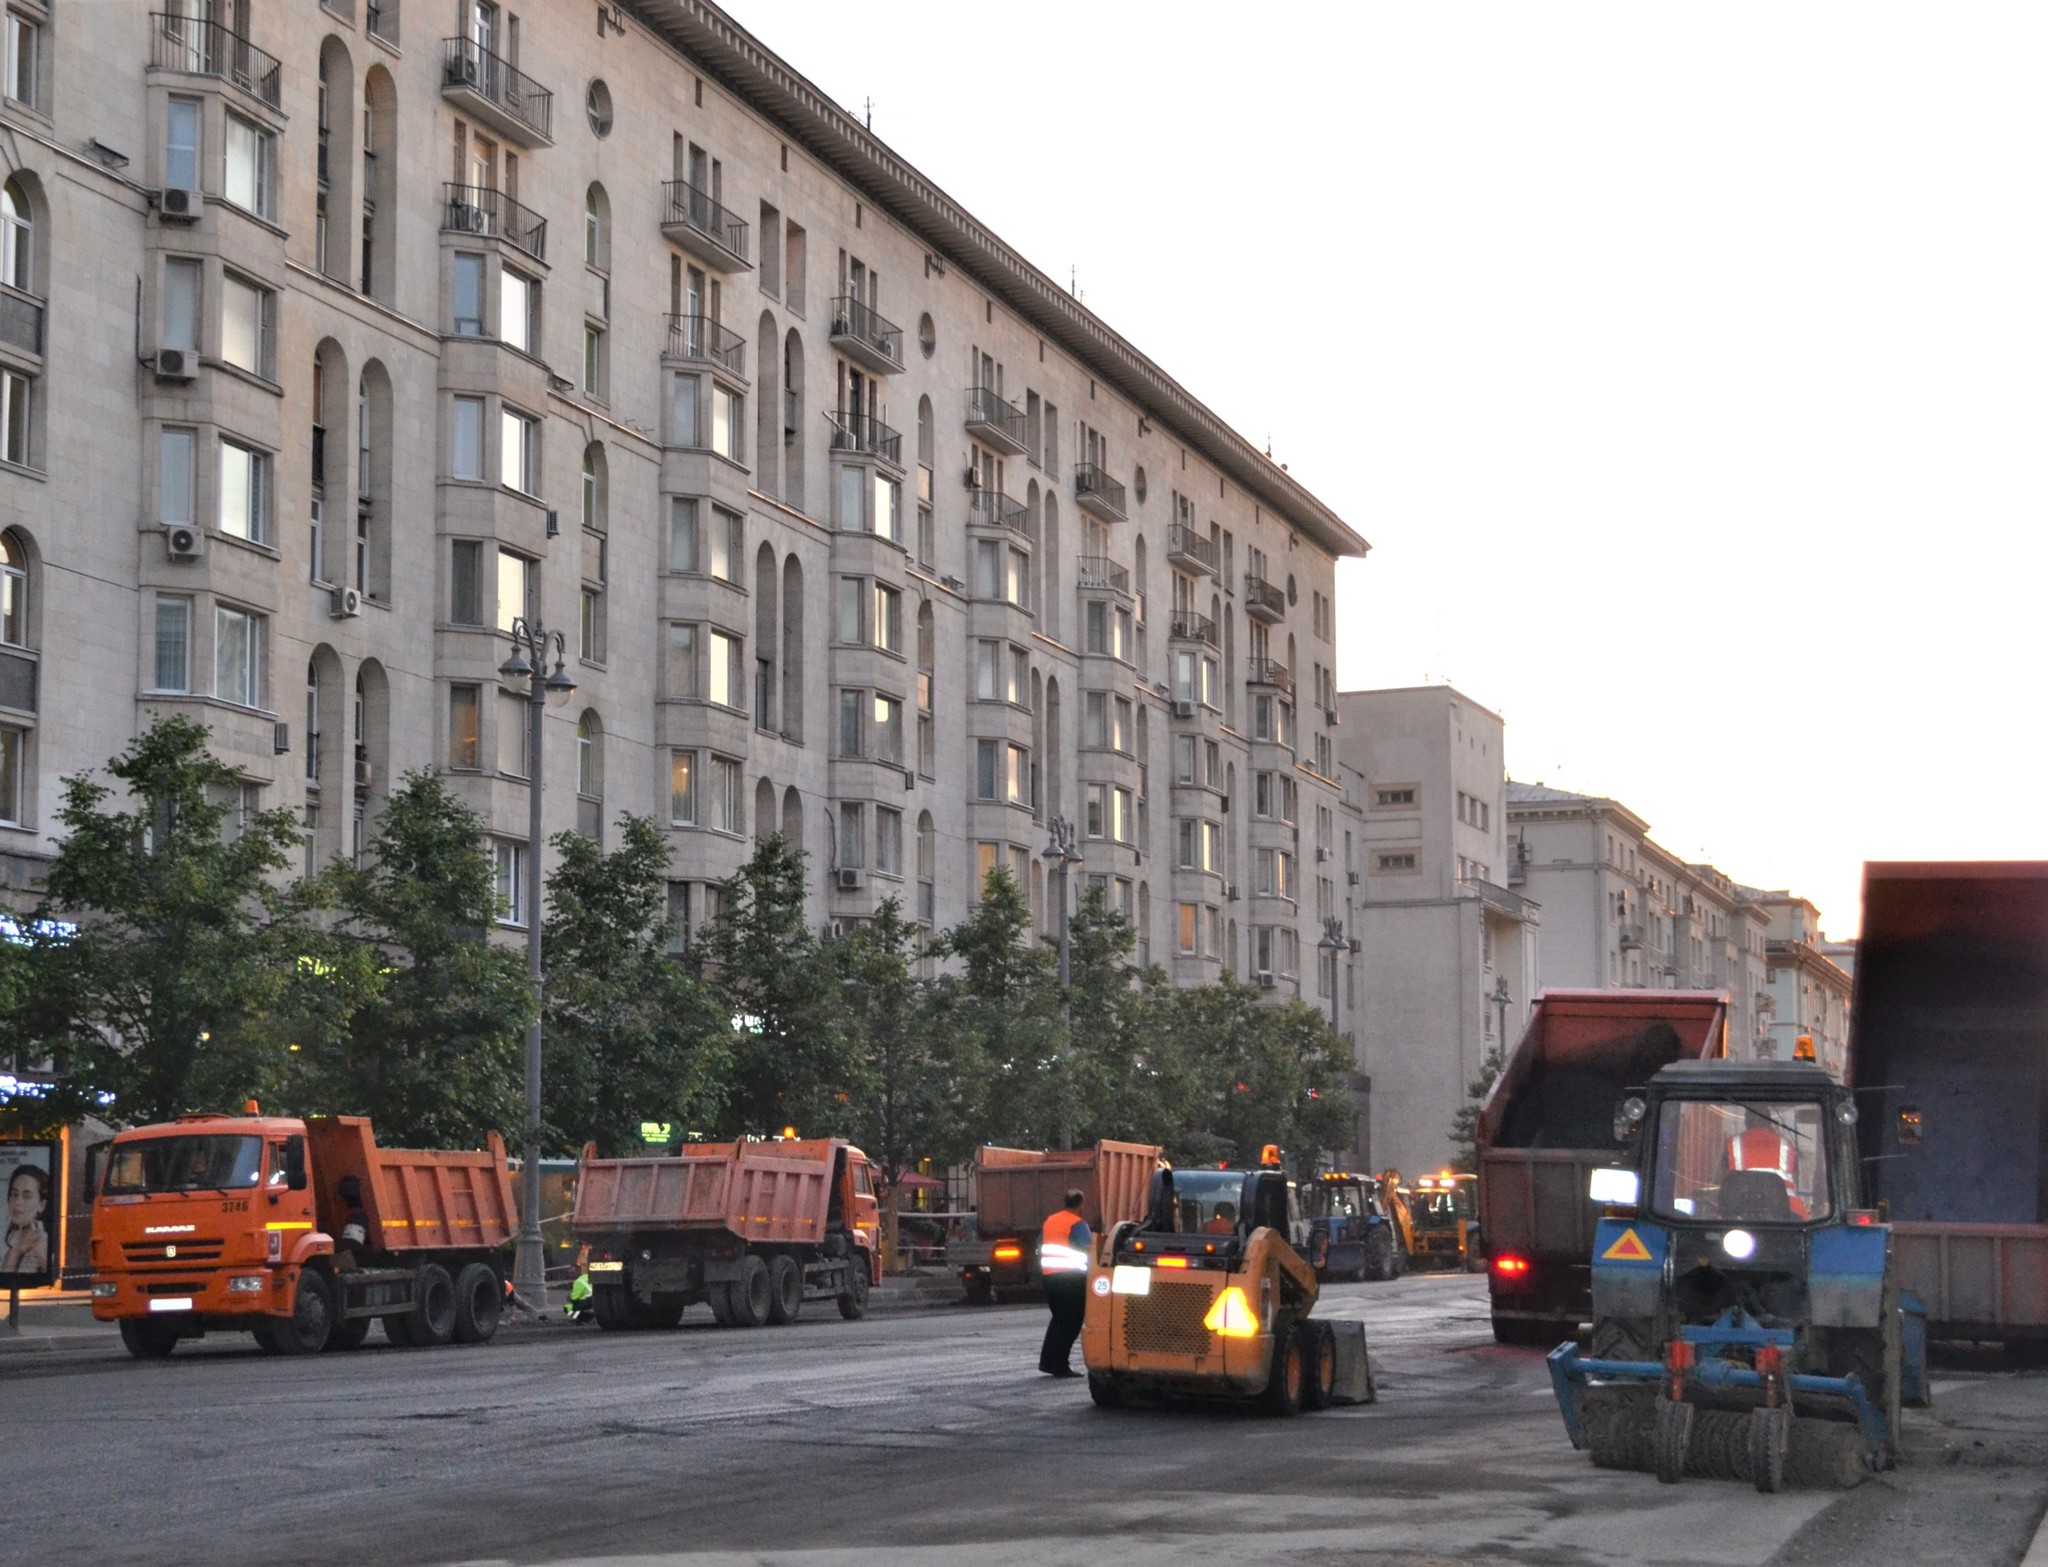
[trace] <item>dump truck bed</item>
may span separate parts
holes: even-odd
[[[2030,1338],[2048,1336],[2048,969],[2048,862],[1873,862],[1867,865],[1851,1021],[1849,1080],[1857,1088],[1859,1146],[1873,1200],[1883,1202],[1891,1219],[1902,1286],[1921,1295],[1935,1337]]]
[[[837,1157],[842,1144],[830,1139],[793,1141],[686,1145],[678,1155],[601,1159],[586,1152],[580,1168],[572,1223],[576,1232],[659,1230],[731,1234],[751,1244],[816,1244],[826,1237]]]
[[[983,1236],[1035,1233],[1047,1216],[1063,1206],[1067,1190],[1080,1189],[1084,1195],[1083,1217],[1098,1234],[1109,1225],[1137,1218],[1143,1210],[1150,1181],[1162,1151],[1156,1146],[1104,1140],[1084,1149],[1051,1151],[1018,1150],[988,1146],[976,1151],[976,1198],[979,1229]]]
[[[378,1148],[369,1118],[344,1116],[306,1119],[309,1154],[317,1182],[315,1206],[324,1230],[335,1234],[344,1217],[337,1187],[345,1174],[358,1177],[374,1249],[395,1253],[432,1250],[490,1250],[514,1238],[518,1227],[505,1145],[498,1133],[491,1132],[485,1149],[452,1151]]]

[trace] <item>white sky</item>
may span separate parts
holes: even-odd
[[[1760,886],[1791,886],[1819,903],[1831,934],[1852,934],[1863,858],[2048,857],[2037,652],[2048,609],[2042,454],[2048,248],[2042,162],[2048,143],[2048,7],[1860,3],[1215,5],[1206,3],[727,0],[738,21],[853,113],[873,99],[873,131],[1053,277],[1075,268],[1085,303],[1289,469],[1375,546],[1339,574],[1340,680],[1348,688],[1445,680],[1505,715],[1513,775],[1621,798],[1667,848]]]

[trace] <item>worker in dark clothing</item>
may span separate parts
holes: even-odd
[[[1081,1213],[1085,1198],[1080,1190],[1069,1190],[1063,1208],[1049,1217],[1042,1226],[1040,1261],[1050,1320],[1041,1351],[1039,1370],[1056,1378],[1071,1378],[1080,1374],[1069,1366],[1069,1355],[1083,1327],[1091,1232]]]
[[[361,1255],[369,1250],[370,1221],[362,1205],[360,1183],[356,1174],[343,1175],[337,1186],[337,1195],[343,1211],[342,1221],[334,1237],[335,1265],[344,1271],[360,1265]]]

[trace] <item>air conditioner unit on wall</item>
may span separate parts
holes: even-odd
[[[1260,971],[1255,974],[1255,979],[1259,988],[1265,990],[1275,989],[1277,985],[1276,975],[1270,971]]]
[[[160,190],[156,196],[160,217],[164,222],[195,223],[203,214],[203,194],[197,190],[171,187]]]
[[[353,586],[333,589],[330,595],[330,615],[336,619],[360,617],[361,612],[361,594]]]
[[[190,381],[196,378],[198,366],[198,356],[191,349],[175,348],[158,349],[151,362],[153,372],[159,379],[174,381]]]
[[[165,535],[168,555],[173,560],[197,560],[204,552],[204,532],[195,524],[176,524],[166,528]]]
[[[1175,700],[1172,705],[1173,718],[1191,720],[1196,716],[1196,704],[1190,700]]]
[[[864,885],[864,873],[858,869],[841,868],[837,872],[837,887],[841,892],[858,890]]]

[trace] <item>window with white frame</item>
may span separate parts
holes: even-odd
[[[218,528],[222,533],[257,543],[268,544],[271,482],[271,455],[223,437],[219,450]]]
[[[163,294],[159,340],[159,347],[196,353],[200,345],[203,264],[195,258],[173,257],[164,261]]]
[[[742,766],[738,760],[713,756],[709,765],[709,781],[711,793],[712,826],[720,830],[737,834],[744,830],[742,795]]]
[[[31,467],[35,456],[31,439],[33,402],[36,384],[34,378],[14,370],[0,371],[0,460],[22,467]]]
[[[702,445],[700,400],[701,387],[700,377],[690,373],[676,373],[671,378],[670,405],[670,444],[693,449]]]
[[[155,598],[153,691],[182,693],[190,690],[190,666],[192,601],[188,596],[159,593]]]
[[[705,692],[711,701],[736,709],[744,709],[746,705],[746,670],[743,639],[715,629],[708,632],[705,638],[707,661]]]
[[[538,420],[509,408],[502,408],[501,416],[500,483],[527,496],[536,494],[538,489]]]
[[[0,825],[19,826],[26,822],[25,783],[25,762],[29,744],[29,730],[13,725],[0,725]]]
[[[481,686],[474,683],[451,684],[449,700],[449,746],[448,765],[454,770],[475,771],[481,767],[480,737],[481,709]]]
[[[666,630],[664,693],[670,699],[695,699],[701,697],[703,689],[699,665],[700,649],[699,629],[695,624],[671,623]]]
[[[274,379],[275,294],[228,271],[222,278],[222,313],[221,356],[224,363],[268,379]]]
[[[486,257],[471,253],[456,253],[452,258],[452,330],[455,335],[481,337],[485,335],[485,296]]]
[[[451,420],[451,444],[449,470],[451,478],[481,483],[485,476],[484,438],[486,411],[485,398],[459,395],[453,398]]]
[[[711,450],[735,462],[744,462],[742,434],[744,423],[744,399],[738,394],[714,382],[711,391],[710,401],[711,417]]]
[[[896,589],[877,583],[874,588],[873,638],[875,646],[899,654],[903,653],[903,638],[901,604],[902,594]]]
[[[526,896],[526,845],[513,840],[497,839],[493,841],[494,854],[495,888],[498,924],[522,929],[527,923]]]
[[[897,481],[879,473],[874,478],[874,505],[873,530],[876,535],[898,543],[902,543],[902,523],[901,486]]]
[[[270,219],[274,216],[273,184],[274,180],[275,139],[269,132],[233,113],[225,116],[225,147],[223,193],[227,201],[261,218]]]
[[[35,19],[18,10],[10,9],[5,17],[4,93],[8,100],[32,107],[39,107],[39,82],[42,28]]]
[[[221,604],[216,607],[214,696],[250,708],[263,707],[263,666],[265,618],[259,614]]]
[[[539,284],[511,267],[500,267],[499,339],[507,345],[529,353],[537,352],[539,329]]]
[[[877,693],[873,700],[872,717],[876,759],[886,764],[901,766],[904,760],[903,735],[903,704],[900,699]]]
[[[837,694],[837,756],[844,758],[860,758],[866,754],[865,724],[868,693],[857,689],[842,689]]]
[[[200,175],[202,106],[196,99],[171,97],[166,104],[164,183],[169,188],[196,191],[201,187]]]
[[[696,825],[698,818],[698,759],[696,751],[676,750],[671,753],[670,804],[670,820],[673,825]]]
[[[902,812],[879,806],[876,811],[875,856],[875,870],[881,874],[900,876],[903,870],[902,855]]]
[[[586,322],[584,337],[583,362],[583,392],[592,397],[603,401],[608,395],[608,333],[602,325]]]

